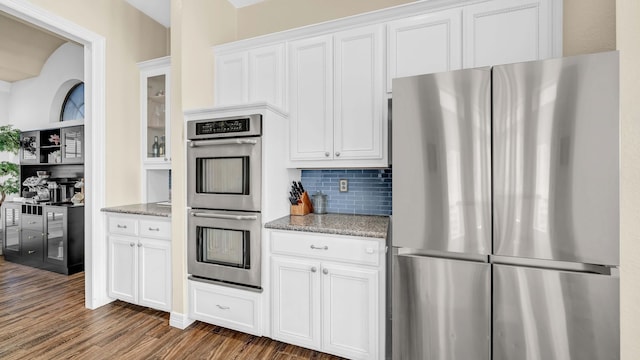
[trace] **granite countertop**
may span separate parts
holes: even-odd
[[[312,213],[304,216],[286,216],[272,221],[265,224],[265,228],[274,229],[300,231],[331,234],[356,236],[382,238],[386,238],[389,221],[389,217],[385,216],[361,215],[339,214],[323,214],[321,215]]]
[[[144,203],[142,204],[136,204],[103,208],[102,207],[101,211],[106,212],[119,213],[141,215],[145,215],[167,217],[171,217],[171,206],[165,205],[160,205],[157,203]]]

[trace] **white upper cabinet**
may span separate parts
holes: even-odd
[[[561,30],[557,28],[555,36],[552,31],[553,15],[559,11],[554,6],[562,6],[562,1],[546,0],[495,0],[464,7],[463,12],[464,44],[464,67],[469,68],[543,59],[554,56],[554,36],[561,37]]]
[[[215,57],[215,80],[214,95],[216,105],[228,105],[248,102],[248,52],[242,51],[243,52],[220,55]]]
[[[291,42],[289,46],[290,88],[290,154],[291,160],[327,160],[332,158],[333,148],[333,52],[331,36],[320,36]]]
[[[371,26],[337,33],[334,37],[334,55],[335,59],[334,80],[334,130],[333,153],[334,159],[382,159],[383,93],[384,70],[383,65],[384,54],[383,41],[383,26]]]
[[[251,102],[267,102],[283,109],[286,107],[285,98],[285,56],[284,51],[285,47],[283,43],[274,45],[259,47],[254,49],[221,54],[216,56],[215,83],[215,102],[217,106],[233,105]]]
[[[384,137],[386,122],[383,113],[384,50],[382,25],[374,25],[291,42],[289,47],[290,89],[290,157],[294,166],[309,167],[386,166]]]
[[[454,70],[462,68],[462,10],[458,8],[406,18],[387,23],[388,46],[387,79],[387,92],[392,92],[392,78]]]
[[[249,51],[249,102],[261,101],[265,101],[282,109],[286,109],[285,98],[285,61],[284,44],[278,44],[276,45],[263,47]]]

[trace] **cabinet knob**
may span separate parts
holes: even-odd
[[[311,268],[311,272],[313,273],[317,272],[317,268],[315,266]]]
[[[337,157],[341,156],[340,155],[340,152],[336,152],[335,155]]]
[[[142,245],[143,244],[139,243],[138,242],[137,247],[142,247]]]
[[[329,157],[330,153],[329,152],[325,152],[325,157]]]
[[[324,268],[322,271],[324,275],[325,273],[325,275],[329,273],[328,269]]]
[[[134,247],[136,245],[134,243],[130,243],[130,247]]]

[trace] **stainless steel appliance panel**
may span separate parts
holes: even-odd
[[[619,90],[618,52],[611,52],[533,62],[493,67],[493,136],[494,254],[499,255],[614,265],[619,265]]]
[[[194,210],[189,211],[188,226],[188,273],[197,277],[259,288],[261,287],[261,213],[203,210]],[[211,231],[229,232],[234,234],[243,233],[248,242],[241,260],[236,263],[228,258],[236,250],[224,244],[225,240],[230,240],[223,238],[223,244],[209,237]],[[221,247],[221,251],[217,255],[206,253],[214,250],[209,247],[200,245],[210,240],[214,241],[213,247]]]
[[[251,211],[261,211],[261,205],[262,141],[260,137],[189,141],[188,154],[187,174],[188,206],[198,208]],[[225,176],[217,176],[216,172],[226,175],[223,169],[243,171],[242,176],[229,177]],[[219,192],[217,188],[232,189],[227,192]],[[214,164],[215,160],[227,161],[221,164]],[[234,180],[237,184],[233,184]]]
[[[394,79],[392,140],[393,146],[393,211],[394,215],[393,246],[449,252],[477,254],[488,254],[491,249],[491,156],[490,87],[491,73],[489,67]]]
[[[394,360],[412,360],[417,359],[440,360],[488,360],[490,356],[490,320],[490,268],[490,264],[411,255],[397,255],[397,249],[394,249],[392,283],[392,351]]]
[[[620,359],[619,338],[619,278],[603,275],[501,265],[493,265],[493,360],[595,360]]]

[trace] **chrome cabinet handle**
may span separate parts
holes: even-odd
[[[133,247],[136,245],[133,243],[128,244],[131,246],[129,247]]]
[[[38,222],[34,221],[30,221],[27,223],[31,224],[35,224]]]
[[[30,240],[36,238],[33,236],[28,236],[28,240],[29,238]]]
[[[206,146],[225,145],[257,145],[257,140],[251,139],[225,139],[223,140],[200,140],[190,141],[189,144],[190,147]]]
[[[30,250],[29,249],[28,254],[32,254],[36,252],[35,250]]]
[[[148,230],[151,231],[160,231],[160,228],[156,227],[157,228],[153,228],[149,227]]]
[[[233,215],[223,214],[211,213],[195,212],[191,212],[191,215],[195,217],[217,218],[221,219],[240,220],[257,220],[257,216],[255,215]]]
[[[311,272],[313,273],[317,272],[317,268],[315,266],[311,268]]]
[[[230,308],[231,307],[225,306],[224,306],[216,304],[217,307],[222,310],[229,310]]]
[[[340,152],[336,152],[335,154],[337,158],[338,157],[340,156]]]
[[[326,246],[318,247],[314,245],[311,245],[310,248],[316,250],[328,250],[328,246],[324,245]]]
[[[124,225],[117,224],[117,228],[126,229],[127,227],[128,226]]]
[[[329,152],[325,152],[325,157],[329,157],[330,153]]]
[[[324,268],[322,271],[324,275],[325,273],[325,275],[329,273],[328,269]]]

